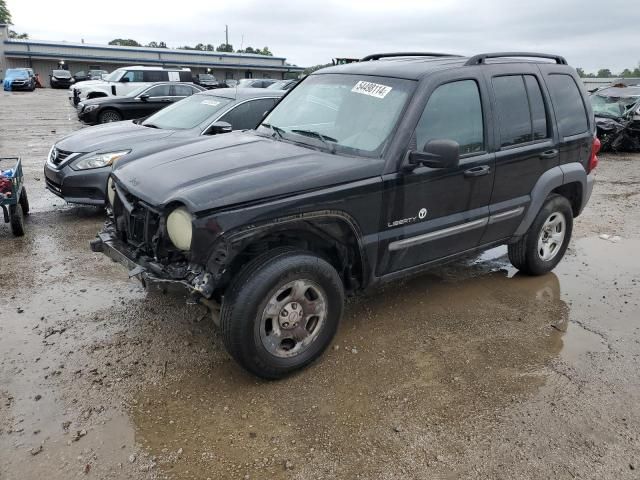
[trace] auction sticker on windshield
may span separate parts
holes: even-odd
[[[387,86],[380,84],[364,81],[358,81],[352,89],[352,92],[366,95],[371,96],[382,99],[392,90],[392,87]]]

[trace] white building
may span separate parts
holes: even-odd
[[[193,73],[212,73],[219,80],[249,78],[274,78],[278,79],[296,77],[303,71],[302,67],[287,64],[284,57],[272,57],[263,55],[198,51],[160,48],[128,47],[54,41],[12,39],[8,37],[8,26],[0,23],[0,78],[4,77],[4,71],[9,68],[29,67],[39,74],[42,81],[47,83],[50,71],[59,67],[64,61],[64,68],[73,73],[95,69],[112,71],[119,67],[135,65],[181,67],[190,67]]]

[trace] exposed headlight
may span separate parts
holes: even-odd
[[[84,106],[84,112],[89,112],[98,108],[100,106],[98,105],[88,105]]]
[[[185,207],[178,207],[169,214],[166,225],[168,234],[171,241],[178,249],[185,251],[190,249],[192,238],[192,217]]]
[[[111,175],[108,180],[107,187],[107,195],[109,203],[112,207],[113,207],[115,199],[115,191],[112,178],[111,179]]]
[[[71,166],[75,170],[81,170],[99,168],[112,165],[119,159],[130,152],[130,150],[123,151],[104,153],[100,153],[94,154],[82,159],[73,165]]]

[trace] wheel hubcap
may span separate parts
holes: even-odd
[[[110,112],[104,113],[102,118],[104,123],[108,123],[113,122],[121,120],[120,119],[117,115]]]
[[[557,255],[561,248],[566,234],[566,220],[564,214],[557,212],[553,212],[547,219],[543,225],[538,240],[537,251],[540,259],[544,261],[550,261]]]
[[[267,351],[274,356],[286,358],[298,355],[305,351],[318,336],[324,325],[326,319],[327,301],[325,292],[319,285],[312,281],[304,279],[300,279],[288,283],[278,289],[266,304],[261,318],[260,331],[260,337],[262,344]]]

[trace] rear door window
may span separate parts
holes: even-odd
[[[143,73],[143,77],[145,82],[156,82],[167,81],[168,77],[167,72],[163,71],[144,71]]]
[[[532,141],[532,125],[526,90],[523,78],[519,75],[509,76],[494,77],[492,81],[496,99],[496,104],[499,118],[500,142],[500,147],[507,147],[522,143],[526,143]]]
[[[492,81],[496,102],[500,135],[500,147],[507,147],[544,139],[548,137],[547,116],[543,97],[537,78],[532,75],[510,75],[506,76],[493,77]]]
[[[175,96],[184,97],[192,95],[194,92],[198,92],[195,90],[191,87],[187,85],[174,85],[174,91],[173,95]]]
[[[560,135],[564,137],[575,135],[586,132],[588,128],[587,112],[580,92],[574,80],[570,75],[562,74],[550,74],[547,78],[547,82],[550,94],[554,107]]]
[[[422,151],[427,143],[432,140],[447,139],[456,141],[460,146],[460,155],[469,154],[484,151],[484,128],[481,101],[478,86],[474,80],[463,80],[449,83],[439,86],[431,95],[416,129],[417,150]]]

